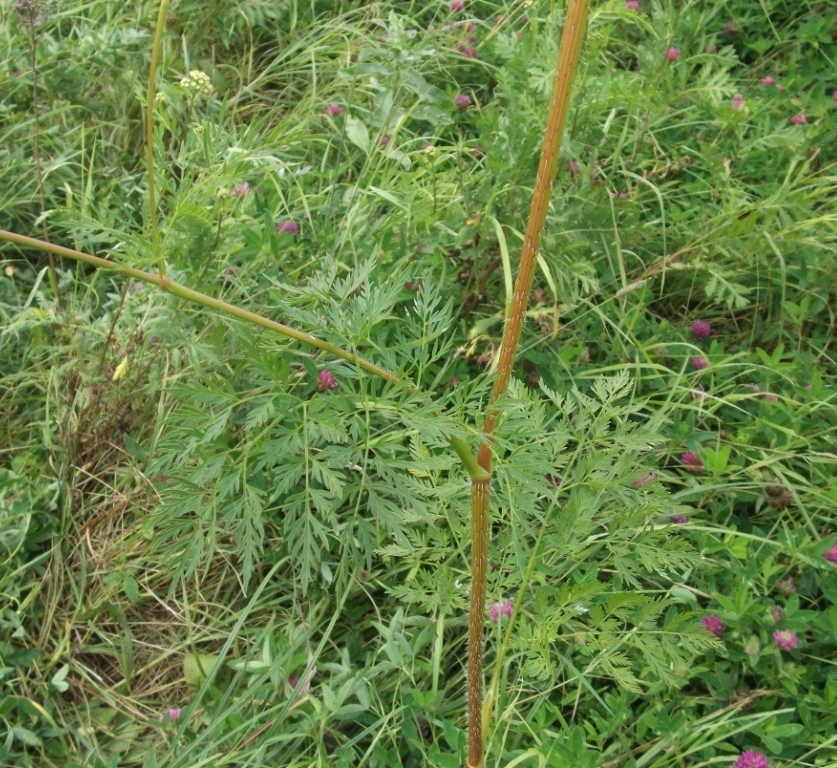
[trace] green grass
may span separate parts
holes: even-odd
[[[453,433],[476,445],[531,195],[564,5],[475,2],[454,13],[447,4],[226,2],[172,2],[162,43],[154,116],[155,175],[162,247],[172,279],[358,353],[416,385],[416,393],[371,378],[355,366],[115,276],[62,260],[53,273],[41,253],[0,245],[0,408],[0,678],[1,762],[24,766],[458,766],[463,762],[469,537],[467,480],[445,437]],[[747,748],[767,753],[771,765],[837,766],[837,592],[827,551],[837,543],[835,336],[835,46],[824,6],[744,3],[594,4],[517,371],[497,437],[489,600],[513,602],[514,616],[489,625],[485,659],[493,705],[487,766],[729,766]],[[94,2],[35,4],[45,23],[29,27],[11,4],[0,10],[0,150],[2,227],[153,271],[143,140],[146,86],[157,4],[124,6]],[[773,648],[777,628],[798,634],[798,650]],[[180,83],[192,70],[208,74],[211,92]],[[699,622],[710,614],[725,622],[725,635],[716,639]],[[711,324],[711,337],[698,341],[689,329],[695,319]],[[336,389],[317,389],[323,369],[336,376]],[[699,455],[702,472],[683,466],[686,451]],[[275,224],[293,221],[299,233],[277,232]]]

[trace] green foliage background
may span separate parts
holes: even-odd
[[[467,481],[445,438],[452,433],[476,443],[534,179],[563,12],[563,3],[410,3],[184,2],[170,4],[154,115],[155,168],[164,250],[172,278],[360,353],[417,387],[383,384],[349,365],[130,282],[68,263],[58,264],[59,304],[40,256],[3,245],[1,287],[4,431],[0,448],[0,671],[4,761],[20,766],[460,765],[464,739],[464,646],[469,544]],[[732,762],[742,749],[759,749],[776,765],[837,766],[836,567],[823,557],[835,539],[835,158],[835,43],[825,4],[723,3],[595,3],[517,370],[498,433],[489,596],[514,603],[514,618],[491,624],[485,656],[495,694],[488,765],[689,767]],[[157,6],[143,1],[124,7],[94,2],[5,4],[0,11],[0,206],[2,226],[152,270],[143,146],[145,85]],[[787,653],[772,647],[776,628],[798,633],[800,649]],[[722,618],[727,632],[718,639],[699,623],[707,614]],[[701,342],[688,330],[695,319],[711,323],[711,338]],[[192,70],[208,74],[211,90],[193,88]],[[683,466],[687,450],[701,457],[702,473]],[[319,391],[322,370],[336,376],[337,389]],[[276,232],[277,222],[295,222],[299,233]]]

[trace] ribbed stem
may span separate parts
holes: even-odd
[[[553,91],[517,279],[501,345],[491,399],[483,428],[484,437],[477,454],[477,462],[490,479],[471,484],[472,571],[468,655],[468,768],[483,768],[483,669],[482,664],[487,573],[486,569],[490,518],[489,510],[490,482],[492,467],[492,436],[499,413],[496,404],[508,388],[529,298],[533,276],[552,188],[552,183],[569,106],[571,89],[578,63],[590,0],[570,0],[563,31]]]

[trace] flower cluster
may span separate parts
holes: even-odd
[[[158,722],[172,722],[177,721],[180,717],[182,713],[182,709],[178,707],[170,708],[163,713],[158,716]]]
[[[471,104],[471,99],[466,93],[460,93],[455,96],[454,101],[455,105],[461,110],[467,109]]]
[[[705,469],[703,463],[698,454],[692,451],[687,451],[682,454],[680,460],[683,466],[695,472],[701,472]]]
[[[769,764],[767,758],[763,753],[753,750],[749,750],[742,753],[733,764],[733,768],[769,768]]]
[[[725,627],[721,619],[715,616],[708,616],[701,619],[701,623],[704,627],[706,629],[717,637],[722,637],[725,632]]]
[[[785,630],[778,630],[773,633],[773,642],[775,647],[781,650],[790,651],[796,649],[799,643],[798,637],[795,633]]]
[[[299,234],[299,225],[293,221],[289,220],[283,220],[276,223],[275,228],[277,233]]]
[[[209,76],[205,73],[199,70],[191,70],[187,76],[183,77],[180,81],[180,85],[190,90],[194,91],[199,95],[210,96],[214,90]]]
[[[694,338],[699,341],[704,341],[710,337],[712,329],[709,323],[701,320],[697,320],[692,323],[691,327],[691,331]]]
[[[326,392],[335,388],[338,386],[337,380],[333,373],[325,369],[324,369],[319,372],[318,377],[317,387],[320,392]]]
[[[499,622],[503,616],[509,617],[513,615],[514,611],[514,604],[506,598],[501,601],[495,601],[489,608],[489,614],[492,621]]]

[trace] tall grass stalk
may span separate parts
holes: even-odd
[[[155,30],[146,96],[146,155],[149,208],[149,224],[151,231],[152,243],[160,277],[164,279],[166,275],[166,269],[160,242],[155,189],[154,169],[153,134],[157,66],[159,62],[162,37],[165,27],[168,4],[168,0],[162,0],[160,6]]]
[[[471,483],[471,527],[472,541],[471,564],[471,585],[468,652],[468,768],[481,768],[483,764],[484,743],[483,726],[483,650],[490,511],[490,491],[492,460],[492,437],[495,425],[501,413],[496,404],[507,390],[529,300],[534,271],[546,217],[559,150],[568,111],[572,84],[576,73],[590,0],[575,0],[569,3],[559,51],[557,67],[540,160],[515,287],[500,349],[496,376],[483,430],[484,438],[477,455],[477,461],[489,477]]]

